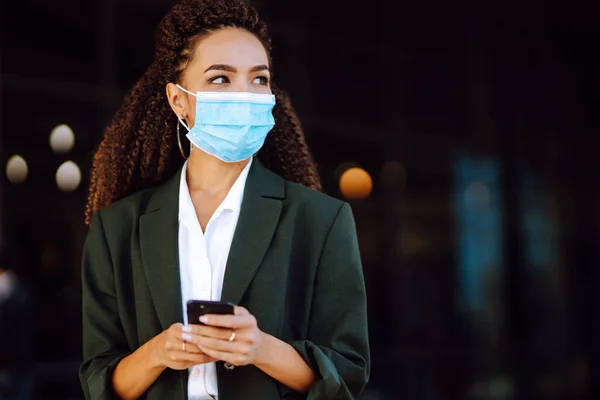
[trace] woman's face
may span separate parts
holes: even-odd
[[[261,42],[252,34],[245,30],[234,28],[225,28],[214,32],[201,39],[193,50],[193,56],[184,71],[180,85],[194,94],[199,91],[224,92],[248,92],[264,94],[271,94],[270,83],[269,60],[265,49]],[[181,118],[186,120],[190,127],[194,125],[196,98],[176,87],[172,82],[167,85],[167,94],[173,111]]]

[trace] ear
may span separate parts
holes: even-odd
[[[179,118],[183,119],[187,119],[187,99],[184,93],[173,83],[168,83],[166,86],[166,93],[169,104],[173,111]]]

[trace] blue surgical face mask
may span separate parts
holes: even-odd
[[[180,123],[188,130],[187,137],[193,145],[225,162],[235,162],[244,160],[255,154],[263,145],[266,137],[275,124],[272,112],[275,102],[275,96],[271,94],[260,94],[245,92],[201,92],[193,93],[176,84],[180,89],[196,97],[196,106],[195,125],[190,128],[179,118]]]

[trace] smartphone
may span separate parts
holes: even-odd
[[[199,319],[201,315],[208,314],[234,314],[234,309],[235,305],[231,303],[227,302],[212,301],[192,300],[187,301],[187,310],[188,324],[203,324]]]

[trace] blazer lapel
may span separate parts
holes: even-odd
[[[255,159],[248,176],[238,222],[230,250],[225,273],[221,300],[236,304],[240,303],[268,249],[278,224],[282,206],[281,199],[285,198],[285,187],[283,179],[263,166],[258,159]],[[166,329],[174,323],[183,321],[183,313],[181,303],[181,290],[178,249],[178,200],[181,169],[174,177],[157,189],[148,202],[147,212],[140,217],[140,244],[143,264],[147,281],[161,326]]]
[[[139,224],[142,261],[147,280],[158,317],[164,330],[176,322],[183,322],[183,314],[181,303],[181,290],[178,245],[178,205],[179,185],[181,174],[181,169],[174,177],[158,188],[149,201],[146,214],[141,217]]]
[[[240,303],[268,249],[278,224],[282,206],[282,200],[285,196],[285,187],[283,179],[263,166],[256,158],[248,175],[238,222],[231,246],[226,267],[221,300],[236,304]]]

